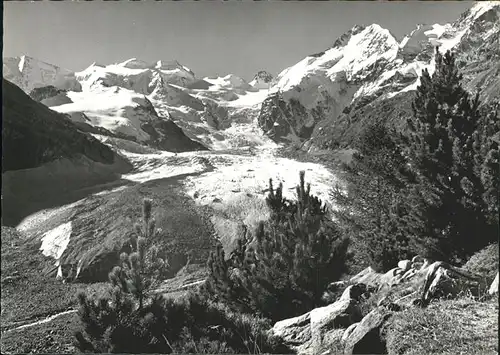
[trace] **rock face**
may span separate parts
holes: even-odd
[[[488,291],[489,295],[491,295],[498,294],[499,288],[499,273],[497,273],[497,274],[493,282],[492,282]]]
[[[32,99],[43,104],[48,107],[60,105],[73,102],[66,96],[66,90],[57,89],[56,87],[51,85],[47,86],[33,89],[29,94]]]
[[[410,113],[412,96],[418,85],[422,70],[427,67],[432,75],[434,48],[438,46],[440,51],[453,50],[458,53],[457,62],[464,75],[464,82],[470,91],[481,85],[481,100],[488,102],[500,99],[500,89],[499,69],[500,55],[498,44],[500,32],[500,4],[496,2],[485,2],[476,4],[452,24],[440,25],[420,25],[399,43],[389,31],[377,25],[356,26],[337,40],[332,47],[321,53],[309,56],[279,74],[260,113],[259,124],[275,141],[290,140],[290,135],[301,141],[308,140],[303,149],[314,150],[350,144],[360,130],[374,117],[383,117],[400,125],[405,123],[399,119]]]
[[[271,74],[266,71],[259,71],[254,77],[252,81],[249,84],[253,87],[259,89],[268,89],[272,86],[273,77]]]
[[[299,101],[295,100],[285,101],[279,92],[267,97],[262,104],[260,114],[258,118],[259,125],[264,131],[268,135],[274,140],[278,142],[285,142],[290,143],[302,139],[310,137],[314,126],[314,120]]]

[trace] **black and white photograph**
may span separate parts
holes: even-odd
[[[417,355],[498,354],[499,280],[500,116],[500,1],[78,1],[3,1],[1,252],[1,281],[0,350],[2,354],[73,354],[84,353],[157,354],[292,354],[307,355],[366,354]]]

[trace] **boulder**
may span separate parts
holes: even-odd
[[[401,281],[403,282],[407,281],[411,279],[416,275],[417,271],[416,269],[412,268],[407,271],[401,276]]]
[[[376,272],[373,268],[369,267],[366,268],[351,278],[349,281],[353,283],[359,281],[359,279],[362,279],[365,275],[376,273]]]
[[[366,285],[350,285],[344,292],[339,300],[327,306],[316,308],[305,314],[292,318],[283,320],[276,323],[271,330],[270,333],[283,339],[286,344],[301,354],[312,354],[328,347],[332,342],[339,344],[345,328],[348,328],[352,324],[358,322],[363,318],[357,304],[357,300],[366,290]]]
[[[293,318],[283,320],[276,323],[271,330],[272,334],[282,339],[289,345],[293,347],[301,345],[307,342],[311,339],[310,312]]]
[[[369,267],[368,267],[350,279],[349,282],[352,284],[360,283],[364,284],[368,286],[377,287],[380,285],[383,274],[377,273],[373,268]]]
[[[348,338],[356,328],[359,324],[359,322],[358,322],[350,325],[344,332],[341,338],[341,343],[344,344]]]
[[[373,291],[373,288],[361,283],[356,284],[348,286],[344,291],[341,296],[339,300],[352,300],[359,301],[360,297],[364,294]]]
[[[363,318],[351,332],[345,336],[345,341],[344,354],[364,354],[368,353],[373,354],[384,354],[387,352],[385,342],[381,331],[382,327],[392,314],[389,310],[382,308],[376,308]]]
[[[499,273],[497,272],[496,276],[493,282],[492,282],[488,292],[489,296],[490,295],[498,294],[499,286]]]
[[[422,271],[427,269],[430,265],[430,263],[428,259],[425,259],[420,256],[416,255],[412,260],[412,269],[416,270],[417,271]]]
[[[413,257],[411,261],[413,262],[411,263],[422,263],[426,260],[422,257],[423,256],[417,255]]]
[[[454,297],[464,291],[468,291],[477,295],[478,291],[482,287],[481,277],[443,262],[435,262],[429,266],[426,275],[422,293],[422,300],[424,305],[434,298],[448,297]]]
[[[383,287],[392,287],[392,285],[398,284],[401,278],[400,275],[402,275],[402,270],[398,267],[397,267],[390,270],[384,274],[382,274],[380,278],[379,289]]]
[[[412,265],[412,261],[410,260],[402,260],[398,262],[398,266],[402,271],[404,273],[411,269]]]
[[[327,288],[328,291],[333,292],[338,290],[342,288],[347,286],[348,284],[348,282],[346,281],[337,281],[329,284]]]
[[[341,328],[345,329],[362,318],[361,313],[356,304],[355,300],[346,297],[342,297],[338,301],[325,307],[316,308],[310,312],[311,335],[313,339],[321,336],[321,333],[325,330]]]

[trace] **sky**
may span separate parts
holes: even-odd
[[[419,23],[431,24],[453,22],[464,11],[472,6],[472,2],[440,1],[373,2],[355,1],[289,1],[285,2],[209,1],[194,2],[188,1],[147,1],[71,2],[40,1],[34,2],[20,1],[4,2],[4,18],[3,57],[28,55],[43,61],[76,71],[83,70],[94,62],[109,64],[120,62],[134,57],[149,62],[160,60],[176,60],[193,70],[198,77],[234,74],[249,80],[260,70],[266,70],[275,75],[309,55],[329,48],[336,39],[355,25],[376,23],[390,30],[398,39],[410,32]]]

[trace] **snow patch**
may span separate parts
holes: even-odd
[[[41,239],[42,243],[40,249],[44,255],[56,259],[56,266],[59,266],[60,259],[62,255],[66,249],[69,243],[72,230],[72,222],[67,222],[45,233]]]

